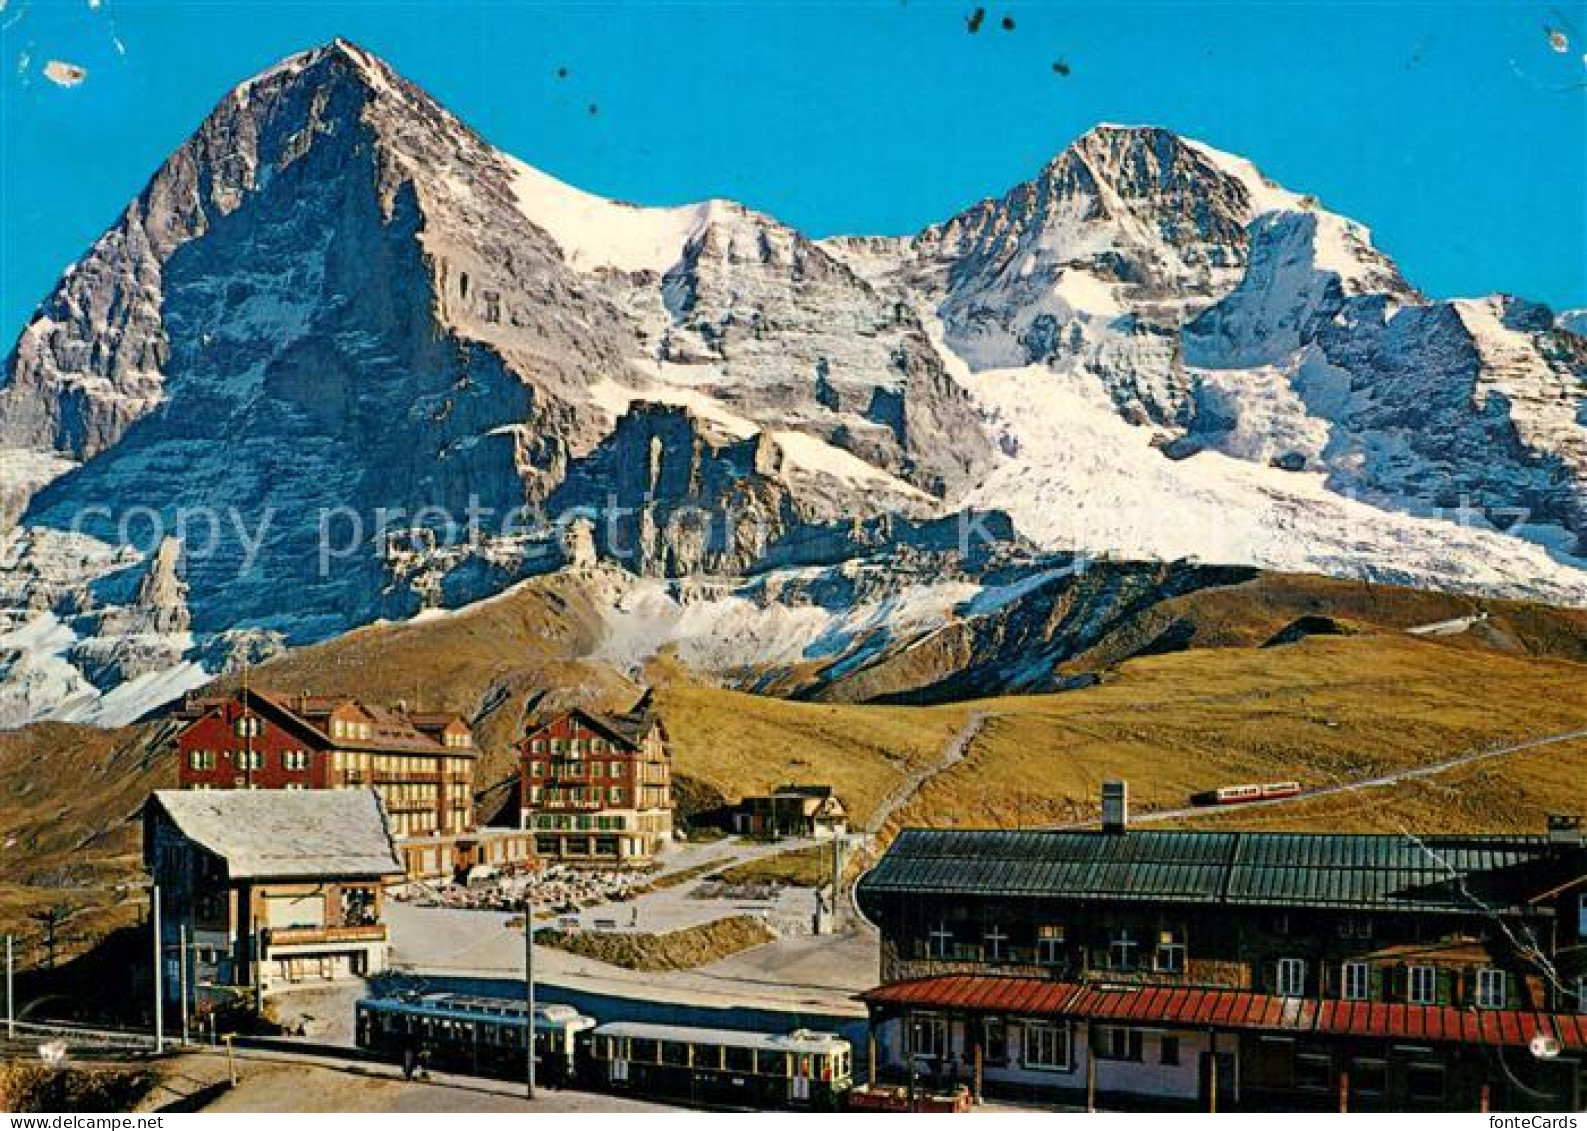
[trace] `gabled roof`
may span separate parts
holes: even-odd
[[[1480,910],[1517,911],[1563,874],[1587,870],[1587,852],[1563,850],[1543,837],[1369,835],[1141,830],[1119,833],[1084,831],[992,831],[905,829],[860,885],[861,896],[894,893],[916,896],[959,895],[1471,913]]]
[[[786,784],[777,786],[772,792],[772,796],[797,796],[814,799],[824,799],[832,795],[834,789],[829,785],[803,784]]]
[[[161,811],[183,835],[225,861],[232,879],[343,877],[376,877],[403,873],[383,807],[375,790],[158,790],[150,796],[144,812]]]
[[[437,741],[427,729],[432,718],[439,717],[449,722],[460,717],[453,714],[410,716],[393,709],[369,705],[349,696],[286,695],[249,687],[221,696],[193,697],[183,704],[182,716],[196,721],[224,708],[228,704],[244,698],[250,708],[326,748],[392,753],[444,754],[450,757],[476,757],[473,747],[448,747]],[[354,716],[371,727],[369,738],[333,737],[329,729],[332,715]]]
[[[660,718],[648,709],[648,692],[631,711],[623,714],[606,713],[579,706],[531,718],[526,723],[526,736],[530,737],[565,718],[576,717],[608,739],[617,741],[630,748],[638,748],[652,729],[662,726]]]

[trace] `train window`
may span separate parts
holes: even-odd
[[[725,1060],[726,1066],[729,1071],[744,1073],[755,1073],[755,1054],[752,1049],[736,1046],[727,1046],[725,1050]]]
[[[762,1050],[755,1053],[756,1069],[759,1075],[774,1076],[785,1076],[789,1074],[788,1058],[787,1054],[777,1051]]]
[[[631,1053],[629,1058],[635,1062],[654,1063],[658,1061],[658,1042],[652,1039],[644,1038],[630,1038],[630,1045]]]
[[[690,1062],[690,1046],[684,1042],[670,1041],[663,1041],[661,1045],[661,1062],[666,1065],[681,1066],[688,1066]]]
[[[694,1049],[694,1065],[701,1068],[720,1069],[723,1064],[723,1047],[714,1045],[697,1045]]]

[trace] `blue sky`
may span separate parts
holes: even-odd
[[[583,188],[638,202],[664,204],[712,196],[735,197],[810,232],[908,233],[1027,177],[1097,121],[1160,124],[1250,157],[1271,177],[1369,225],[1415,284],[1438,297],[1510,290],[1561,307],[1587,305],[1587,5],[1576,3],[989,4],[979,33],[966,30],[966,2],[533,4],[529,3],[335,3],[91,0],[8,0],[0,19],[0,329],[7,342],[64,267],[88,246],[228,88],[284,55],[342,34],[385,57],[503,148]],[[88,67],[85,83],[63,90],[40,73],[52,57]],[[1549,26],[1569,36],[1563,54],[1549,45]]]

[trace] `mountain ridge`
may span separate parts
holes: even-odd
[[[1371,242],[1369,230],[1267,180],[1251,162],[1156,127],[1097,126],[1053,157],[1034,177],[909,237],[809,237],[731,200],[647,209],[586,194],[500,151],[373,54],[342,39],[286,59],[230,91],[42,304],[7,357],[0,385],[0,496],[22,525],[5,533],[13,583],[0,576],[0,694],[14,694],[3,720],[94,710],[107,669],[168,691],[230,665],[368,623],[471,602],[535,575],[603,559],[655,580],[773,578],[778,592],[803,593],[799,571],[875,561],[930,587],[954,526],[984,532],[975,513],[1001,512],[987,545],[949,554],[957,584],[996,588],[1011,562],[1038,575],[1065,553],[1208,561],[1586,604],[1587,443],[1581,422],[1587,342],[1545,308],[1513,300],[1428,301]],[[151,514],[183,550],[129,549],[126,514],[87,514],[106,500]],[[497,516],[532,511],[536,521],[458,544],[458,516],[476,501]],[[222,500],[232,512],[215,547],[174,524]],[[360,536],[326,560],[325,514],[358,516]],[[103,585],[109,561],[160,574],[147,585]]]

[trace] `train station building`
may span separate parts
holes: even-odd
[[[968,1083],[978,1092],[1036,1097],[1101,1107],[1206,1110],[1580,1110],[1587,1098],[1587,854],[1578,820],[1556,817],[1545,836],[1429,836],[1130,830],[1122,813],[1105,831],[905,830],[858,887],[859,904],[882,932],[880,984],[866,993],[878,1069],[884,1077]]]

